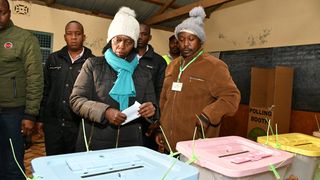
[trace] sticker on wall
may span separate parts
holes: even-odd
[[[31,2],[29,2],[18,0],[13,0],[12,2],[13,12],[14,14],[25,15],[30,16],[31,8]]]

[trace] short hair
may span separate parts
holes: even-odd
[[[171,35],[169,38],[169,41],[172,41],[176,39],[175,35]]]
[[[7,6],[9,10],[10,9],[10,5],[8,1],[9,0],[0,0],[0,2],[4,2]]]
[[[144,23],[140,23],[140,26],[144,26],[148,29],[150,36],[151,34],[151,29],[150,25]]]
[[[70,21],[66,24],[65,29],[66,31],[66,29],[71,23],[75,23],[79,24],[80,27],[83,33],[84,33],[84,29],[83,25],[79,22],[75,20],[71,20],[73,21]]]

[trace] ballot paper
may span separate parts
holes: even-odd
[[[135,101],[135,103],[133,105],[122,111],[122,113],[126,114],[127,118],[121,125],[124,125],[140,117],[140,114],[138,113],[139,107],[142,105],[139,102]]]

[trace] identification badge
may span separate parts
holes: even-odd
[[[172,86],[172,90],[175,91],[181,91],[182,90],[182,86],[183,84],[179,82],[173,82]]]

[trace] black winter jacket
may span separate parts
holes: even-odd
[[[111,124],[109,124],[107,119],[105,119],[105,110],[110,107],[119,109],[119,103],[112,99],[109,93],[113,86],[117,78],[117,74],[106,61],[104,57],[97,57],[95,58],[89,58],[85,63],[74,85],[73,91],[70,97],[70,104],[73,111],[86,119],[85,128],[86,135],[89,142],[90,150],[94,150],[110,148],[114,148],[118,143],[118,147],[140,145],[145,145],[146,138],[145,133],[149,124],[145,119],[141,117],[127,124],[120,126],[119,128]],[[142,66],[138,65],[132,75],[137,96],[129,98],[129,106],[133,104],[136,100],[141,103],[150,102],[157,104],[150,72]],[[80,129],[78,138],[77,151],[84,151],[85,149],[82,129]],[[157,119],[160,117],[155,117],[153,118]]]
[[[80,122],[80,118],[70,109],[69,102],[69,98],[75,81],[83,65],[87,58],[94,56],[91,51],[91,50],[85,47],[84,52],[81,58],[72,63],[68,53],[67,47],[65,46],[60,50],[53,53],[49,56],[45,64],[44,71],[44,92],[40,110],[40,121],[54,125],[60,125],[64,126],[70,123],[74,124],[78,124]]]
[[[163,57],[156,53],[151,45],[148,45],[148,50],[139,60],[139,65],[145,66],[151,72],[152,76],[152,80],[154,85],[157,101],[159,103],[160,96],[163,84],[165,73],[165,71],[167,64]]]

